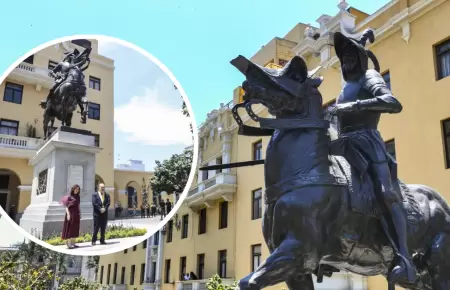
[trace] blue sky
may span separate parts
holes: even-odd
[[[114,107],[115,164],[123,163],[130,159],[136,159],[144,161],[147,170],[152,170],[155,165],[155,160],[163,160],[169,158],[172,154],[182,152],[185,147],[192,144],[192,137],[189,126],[189,119],[184,116],[181,111],[182,98],[179,92],[175,89],[172,81],[160,68],[145,56],[130,48],[112,42],[99,40],[99,54],[103,55],[114,60],[115,69],[114,76]]]

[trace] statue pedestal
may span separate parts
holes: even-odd
[[[78,184],[81,189],[81,201],[80,208],[81,214],[80,233],[90,232],[93,226],[93,214],[91,198],[95,190],[95,168],[96,154],[102,150],[95,146],[95,139],[91,132],[67,127],[61,127],[56,130],[45,144],[39,149],[34,158],[30,160],[30,164],[34,167],[31,198],[30,204],[25,210],[20,221],[20,226],[32,235],[42,239],[55,235],[61,235],[65,216],[65,208],[59,203],[62,197],[66,195],[74,184]]]

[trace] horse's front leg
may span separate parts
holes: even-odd
[[[302,249],[302,243],[292,237],[288,233],[287,237],[259,267],[252,273],[239,281],[238,286],[239,290],[249,289],[253,290],[260,289],[283,282],[289,282],[294,288],[291,289],[314,289],[314,286],[311,287],[310,283],[313,279],[303,278],[299,277],[303,277],[297,273],[298,270],[296,266],[298,264],[297,257],[297,253]]]

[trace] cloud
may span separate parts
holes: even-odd
[[[173,85],[158,79],[152,88],[146,88],[143,96],[133,96],[128,103],[119,107],[115,108],[114,115],[115,122],[119,131],[121,131],[127,135],[127,141],[134,142],[141,142],[148,145],[164,146],[177,144],[192,145],[192,135],[190,131],[190,119],[182,114],[181,109],[182,99],[178,92],[174,90]],[[176,97],[180,99],[178,108],[166,104],[165,99],[172,99]]]
[[[112,51],[113,51],[119,47],[120,47],[120,45],[113,41],[107,40],[98,40],[98,50],[100,55],[104,55],[109,53]]]

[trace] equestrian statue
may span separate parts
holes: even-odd
[[[41,101],[40,105],[44,110],[44,137],[48,138],[48,126],[50,122],[52,127],[56,118],[61,121],[61,125],[70,127],[72,122],[73,113],[78,105],[80,109],[81,119],[81,123],[85,125],[88,108],[88,102],[86,98],[86,87],[84,79],[85,77],[83,73],[89,66],[90,62],[90,55],[92,48],[88,47],[81,53],[76,49],[72,52],[66,53],[65,57],[48,75],[55,79],[55,84],[50,90],[46,100]]]
[[[257,290],[283,282],[292,290],[314,290],[313,274],[317,276],[317,282],[323,282],[323,276],[331,277],[334,272],[346,271],[365,276],[385,275],[391,290],[397,285],[407,289],[450,290],[450,208],[442,196],[432,188],[424,185],[406,184],[397,178],[397,162],[387,152],[378,128],[381,115],[401,113],[402,106],[389,89],[380,73],[380,65],[375,55],[365,47],[367,41],[374,42],[374,31],[368,28],[359,40],[338,32],[334,33],[333,45],[340,62],[345,83],[335,105],[324,113],[322,96],[318,89],[325,79],[315,76],[320,67],[308,72],[305,61],[297,55],[283,68],[278,70],[262,67],[241,56],[230,62],[246,77],[242,87],[245,92],[242,103],[234,105],[232,112],[239,128],[238,134],[248,136],[270,136],[265,161],[245,162],[204,167],[200,170],[209,170],[261,164],[265,165],[265,205],[262,230],[270,255],[256,270],[239,281],[238,288],[242,290]],[[252,111],[252,104],[263,104],[274,118],[261,118]],[[252,120],[259,123],[260,127],[246,126],[237,111],[243,107]],[[330,126],[329,115],[337,117],[337,135]],[[369,59],[373,64],[374,69],[369,68]]]

